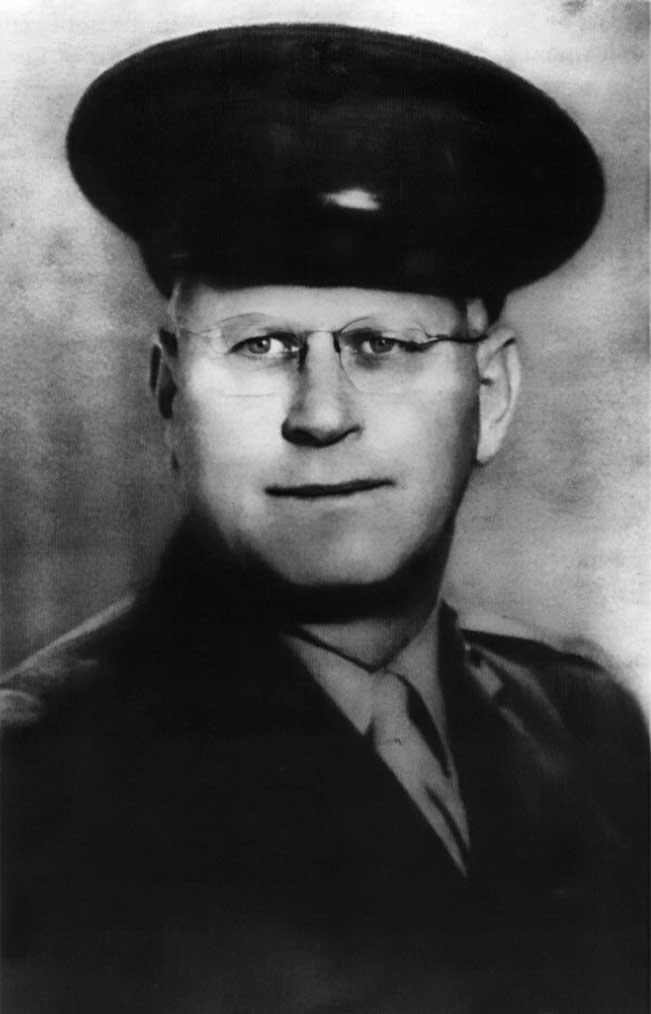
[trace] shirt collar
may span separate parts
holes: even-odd
[[[293,655],[299,659],[316,682],[334,702],[359,732],[365,734],[370,726],[373,704],[374,674],[389,670],[405,678],[420,694],[447,746],[447,725],[443,696],[438,676],[438,610],[434,610],[416,636],[393,657],[380,668],[370,669],[343,655],[334,648],[310,633],[299,629],[283,635],[283,640]]]

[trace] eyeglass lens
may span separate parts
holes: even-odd
[[[309,354],[309,337],[319,332],[307,332],[281,319],[257,314],[246,314],[224,320],[212,328],[198,332],[181,329],[182,333],[205,344],[215,363],[220,390],[229,395],[253,396],[280,393],[292,382]],[[436,347],[446,341],[474,343],[477,339],[469,339],[461,335],[429,334],[419,322],[410,319],[369,317],[355,320],[338,331],[329,331],[340,359],[341,366],[348,379],[357,390],[367,393],[399,392],[417,386],[432,372]]]

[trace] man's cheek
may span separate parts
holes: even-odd
[[[429,496],[433,509],[444,502],[457,505],[467,484],[474,465],[477,443],[477,430],[476,413],[471,409],[466,413],[429,428],[421,434],[419,444],[420,450],[418,471],[421,477],[421,493],[426,500]]]
[[[452,469],[466,460],[469,455],[474,455],[478,432],[478,413],[477,400],[463,391],[458,391],[458,397],[454,397],[449,393],[425,407],[416,406],[411,415],[411,422],[403,425],[406,452],[412,456],[417,453],[422,461],[428,461],[432,467],[448,466]]]

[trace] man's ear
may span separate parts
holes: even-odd
[[[177,389],[174,374],[175,366],[178,355],[178,345],[175,334],[161,327],[152,344],[150,363],[150,388],[156,397],[159,411],[163,419],[167,420],[171,418],[173,401]]]
[[[480,465],[488,463],[498,451],[504,439],[514,411],[520,386],[521,370],[515,332],[506,324],[499,323],[490,329],[477,348],[477,367],[480,381],[479,402],[479,432],[476,461]]]

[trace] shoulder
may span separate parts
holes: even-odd
[[[65,701],[86,693],[106,676],[111,664],[111,659],[130,625],[134,607],[135,596],[127,596],[48,645],[2,676],[0,680],[0,729],[5,733],[35,725]]]
[[[646,818],[648,807],[650,753],[647,723],[639,703],[630,691],[602,666],[581,654],[564,651],[543,641],[523,627],[509,623],[495,624],[496,629],[473,629],[467,619],[464,626],[468,665],[475,682],[501,718],[522,741],[526,741],[531,755],[539,758],[541,767],[573,771],[584,792],[593,799],[603,815],[631,841],[645,842],[648,836]]]
[[[603,666],[583,653],[568,651],[547,641],[541,632],[514,621],[495,617],[469,615],[462,618],[463,631],[469,654],[481,679],[490,684],[492,692],[499,693],[500,702],[506,701],[529,712],[544,711],[575,735],[591,738],[605,746],[607,739],[621,735],[627,739],[629,730],[647,741],[646,725],[640,704],[620,680]]]

